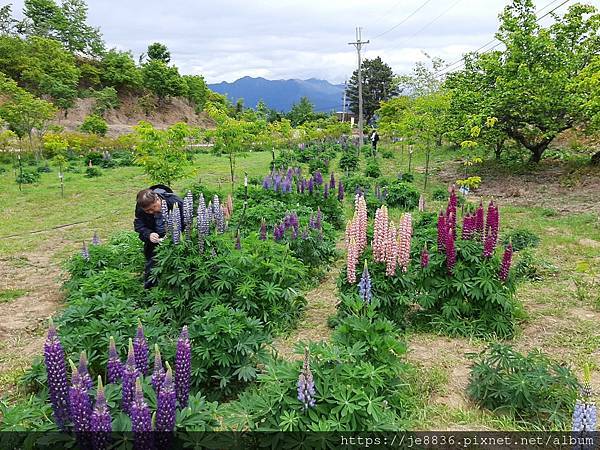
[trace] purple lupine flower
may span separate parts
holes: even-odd
[[[502,261],[501,266],[499,272],[499,277],[503,282],[507,280],[512,260],[513,250],[512,244],[509,241],[509,245],[506,248],[504,252]]]
[[[240,234],[239,230],[238,230],[235,243],[235,247],[237,250],[241,250],[241,241]]]
[[[156,394],[158,397],[165,375],[165,371],[163,367],[162,362],[161,356],[158,345],[155,343],[155,350],[154,367],[153,372],[151,378],[151,383]]]
[[[363,272],[360,280],[358,284],[359,290],[359,294],[361,298],[366,304],[370,304],[372,297],[371,285],[371,281],[367,266],[367,262],[365,259]]]
[[[199,197],[197,213],[197,224],[198,240],[200,253],[203,253],[204,249],[204,243],[205,239],[210,233],[210,223],[209,212],[206,206],[204,197],[202,193],[200,193]]]
[[[93,388],[93,382],[89,373],[88,367],[88,363],[85,351],[80,352],[80,356],[78,368],[78,372],[81,378],[83,385],[87,388],[88,392]]]
[[[312,213],[309,219],[309,227],[313,229],[315,229],[317,228],[315,216]]]
[[[137,368],[140,372],[144,376],[148,374],[148,355],[149,351],[147,342],[144,333],[143,327],[141,322],[138,318],[138,323],[137,328],[136,335],[133,341],[134,352],[135,356],[135,363]]]
[[[44,357],[46,369],[49,394],[54,416],[55,423],[59,429],[64,430],[65,423],[69,420],[69,391],[68,387],[65,354],[54,325],[52,319],[50,319],[48,332],[46,340],[44,344]]]
[[[129,350],[127,360],[123,370],[122,381],[122,410],[125,412],[129,412],[132,401],[133,403],[135,385],[135,381],[140,374],[139,370],[136,365],[134,349],[131,337],[129,340]]]
[[[281,224],[274,226],[273,237],[275,241],[279,241],[283,238],[285,229],[283,225]]]
[[[215,226],[218,233],[224,233],[225,229],[225,220],[223,211],[220,202],[218,195],[214,195],[212,205],[212,211],[215,222]]]
[[[193,220],[193,195],[191,191],[188,191],[184,199],[183,205],[184,211],[184,228],[186,232],[186,237],[188,240],[191,239],[191,231]]]
[[[172,227],[172,235],[173,243],[177,245],[181,240],[181,229],[182,231],[181,215],[179,209],[178,203],[175,203],[173,207],[171,214],[170,212]]]
[[[167,362],[167,369],[163,384],[157,399],[157,405],[155,426],[155,430],[161,432],[174,432],[176,415],[176,395],[173,379],[172,369]]]
[[[312,177],[311,177],[308,182],[308,188],[309,194],[311,194],[312,196],[314,189],[314,181]]]
[[[305,353],[303,367],[299,376],[298,383],[297,382],[298,399],[303,405],[305,413],[309,407],[314,407],[316,403],[315,400],[315,389],[313,377],[310,367],[309,356],[309,352],[308,348],[305,348]]]
[[[330,190],[334,190],[336,185],[336,181],[334,176],[334,172],[332,172],[330,177],[330,181],[329,186]]]
[[[329,189],[327,184],[324,185],[323,193],[324,199],[327,199],[329,195]]]
[[[94,230],[94,234],[91,243],[92,241],[92,245],[100,245],[101,242],[99,237],[96,230],[95,232]]]
[[[438,217],[437,229],[438,237],[437,236],[438,252],[440,253],[444,251],[447,238],[447,234],[446,217],[441,210]]]
[[[115,343],[114,339],[111,335],[109,342],[109,356],[107,366],[107,379],[108,383],[116,384],[121,380],[123,372],[123,365],[118,354]]]
[[[91,401],[86,383],[86,382],[79,373],[77,368],[71,360],[70,362],[72,371],[71,384],[69,391],[69,399],[71,420],[73,424],[73,428],[76,433],[81,433],[88,432],[90,428],[90,420],[92,409]],[[80,435],[77,440],[80,440],[82,436]]]
[[[262,186],[263,186],[264,189],[268,190],[270,189],[272,184],[272,180],[271,176],[268,175],[264,177]]]
[[[82,247],[81,254],[83,258],[85,261],[89,261],[90,260],[90,256],[89,251],[87,245],[85,241],[83,241],[83,245]]]
[[[474,223],[475,231],[479,240],[483,242],[484,224],[484,210],[481,200],[479,206],[477,209],[475,215]]]
[[[344,185],[342,181],[340,180],[338,184],[338,199],[339,201],[343,201],[344,199]]]
[[[133,436],[134,436],[134,448],[141,450],[148,450],[153,448],[152,421],[151,411],[144,399],[144,397],[140,378],[138,377],[135,382],[134,397],[130,408],[129,415],[131,419]]]
[[[167,234],[169,234],[173,237],[174,231],[174,215],[172,210],[169,210],[167,213],[166,229]]]
[[[447,271],[449,275],[451,275],[456,262],[456,257],[457,257],[456,253],[455,242],[454,234],[452,229],[448,229],[446,236],[446,242],[445,246],[446,252],[446,259]]]
[[[421,267],[423,268],[427,268],[429,264],[429,255],[428,250],[426,245],[425,245],[421,253]]]
[[[316,185],[320,185],[323,184],[323,179],[322,174],[320,171],[316,171],[314,174],[314,182]]]
[[[101,376],[98,376],[98,384],[95,404],[90,417],[90,432],[92,432],[92,448],[95,450],[102,450],[108,448],[110,441],[110,434],[112,431],[112,421],[109,409],[107,405],[104,389],[102,382]]]
[[[169,216],[168,213],[168,207],[167,202],[163,199],[161,199],[161,213],[163,221],[163,222],[165,225],[165,227],[168,223]],[[171,230],[166,230],[164,231],[168,232]]]
[[[175,384],[177,396],[177,399],[181,408],[187,407],[190,388],[191,366],[191,343],[189,337],[187,326],[184,326],[177,343],[177,346],[175,362]]]
[[[315,228],[321,230],[322,228],[322,222],[323,216],[319,206],[318,208],[316,217]]]
[[[261,220],[260,235],[259,239],[265,241],[267,237],[267,235],[266,222],[264,218]]]
[[[307,187],[306,181],[303,179],[302,178],[299,182],[300,188],[300,193],[303,194],[304,194],[305,190]]]
[[[572,430],[576,432],[595,432],[597,428],[597,409],[595,405],[583,400],[577,400],[576,403],[573,414]]]
[[[301,237],[303,240],[307,240],[309,237],[309,233],[308,228],[305,228],[302,233]]]

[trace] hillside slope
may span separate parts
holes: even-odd
[[[172,98],[164,105],[155,108],[147,115],[140,104],[139,97],[131,95],[121,96],[119,108],[107,111],[104,116],[109,127],[107,135],[114,136],[131,132],[134,126],[141,121],[147,121],[157,128],[163,129],[178,122],[183,122],[193,126],[205,128],[214,128],[215,124],[206,113],[202,112],[198,114],[188,102],[179,98]],[[51,124],[60,126],[69,131],[75,131],[79,128],[86,116],[92,114],[95,100],[91,98],[81,98],[76,101],[75,106],[68,110],[67,118],[61,110]]]

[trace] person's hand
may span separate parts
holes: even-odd
[[[151,242],[156,244],[160,242],[160,238],[158,234],[156,233],[151,233],[149,237],[149,239]]]

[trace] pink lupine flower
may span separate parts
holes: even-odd
[[[352,284],[356,283],[356,266],[358,262],[358,246],[356,240],[352,237],[347,248],[347,281]]]
[[[423,194],[421,194],[419,198],[418,211],[420,212],[424,212],[425,210],[425,200]]]
[[[386,241],[386,275],[391,276],[395,275],[396,268],[398,255],[397,230],[394,223],[392,221],[389,225],[387,238]]]
[[[429,263],[429,255],[428,250],[426,245],[425,245],[421,253],[421,267],[424,268],[428,267]]]
[[[399,227],[399,232],[398,239],[399,237],[398,254],[398,263],[404,273],[405,271],[406,273],[410,259],[410,255],[412,231],[412,217],[410,213],[405,213],[402,218]]]
[[[375,217],[374,228],[374,232],[372,245],[374,261],[378,262],[385,262],[385,254],[388,225],[388,212],[387,207],[384,205],[377,209]]]
[[[447,238],[447,233],[446,218],[443,212],[441,210],[438,217],[437,229],[438,233],[438,237],[437,241],[438,245],[438,252],[441,253],[444,251]]]
[[[367,207],[366,202],[363,195],[357,195],[355,203],[355,212],[357,216],[358,220],[358,233],[357,242],[359,254],[366,248],[367,242],[367,226],[368,222],[367,211]]]

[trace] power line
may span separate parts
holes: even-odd
[[[462,63],[464,63],[464,56],[459,59],[441,69],[432,75],[436,78],[440,76],[440,75],[444,75],[452,71],[452,66]],[[535,20],[538,22],[552,13],[571,0],[565,0],[554,8]],[[482,49],[497,40],[496,38],[492,39],[492,40],[480,47],[472,53],[478,53]],[[502,44],[499,40],[498,43],[481,53],[482,54],[488,53]],[[561,0],[554,0],[539,10],[539,13],[553,4]]]
[[[375,36],[373,39],[376,39],[392,31],[400,26],[406,22],[411,18],[429,3],[430,3],[431,0],[426,0],[425,2],[421,4],[418,8],[411,13],[405,18],[400,22],[387,30]],[[398,2],[392,9],[394,9],[397,5],[401,3],[402,2]]]

